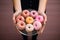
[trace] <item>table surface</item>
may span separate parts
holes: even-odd
[[[0,0],[0,40],[23,40],[22,36],[21,35],[17,30],[13,23],[12,19],[13,11],[13,5],[12,0]],[[37,40],[59,40],[60,38],[59,39],[60,35],[60,30],[59,32],[60,28],[60,0],[48,0],[47,7],[47,13],[46,13],[48,17],[48,19],[46,27],[42,35],[38,35]]]

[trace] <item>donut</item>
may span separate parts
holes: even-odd
[[[20,15],[18,15],[16,19],[17,22],[22,21],[24,21],[24,17]]]
[[[26,25],[23,21],[19,21],[17,24],[18,29],[23,30],[25,29],[25,25]]]
[[[44,20],[43,16],[39,15],[37,16],[36,16],[35,20],[41,22],[45,21]]]
[[[29,23],[33,23],[34,19],[33,18],[29,16],[29,17],[26,18],[26,23],[31,24]]]
[[[27,32],[31,32],[35,29],[34,28],[32,24],[27,24],[26,26],[26,30]]]
[[[38,12],[34,10],[33,11],[32,10],[30,14],[32,17],[36,17],[38,14]]]
[[[30,12],[27,10],[23,10],[22,14],[23,14],[24,17],[30,16],[29,15]]]
[[[39,30],[42,26],[43,25],[39,22],[37,21],[36,20],[33,24],[35,30]]]

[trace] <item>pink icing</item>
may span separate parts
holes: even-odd
[[[34,10],[32,11],[30,12],[32,13],[30,13],[32,17],[36,17],[38,14],[38,12]]]
[[[23,13],[24,18],[25,17],[29,16],[29,11],[28,10],[24,10]]]
[[[36,16],[35,20],[40,21],[38,22],[43,22],[44,20],[43,16],[39,15],[37,16]]]
[[[18,23],[18,21],[24,21],[24,17],[20,15],[18,15],[16,19]]]
[[[39,30],[42,26],[42,24],[40,22],[36,21],[33,23],[33,25],[35,29],[35,30]]]

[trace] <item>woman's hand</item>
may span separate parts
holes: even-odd
[[[40,14],[44,17],[44,25],[45,25],[47,21],[47,17],[46,13],[45,14],[44,12]]]
[[[47,15],[43,12],[44,13],[40,13],[44,18],[43,26],[42,27],[40,31],[39,33],[38,31],[38,35],[40,32],[42,34],[45,28],[45,26],[47,22]]]
[[[20,11],[16,11],[13,15],[13,23],[16,24],[16,16],[20,13],[22,13]]]

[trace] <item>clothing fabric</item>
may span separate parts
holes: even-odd
[[[27,9],[31,9],[38,10],[39,0],[21,0],[21,2],[22,10]]]
[[[32,35],[32,40],[37,40],[37,38],[38,34],[34,35]],[[23,40],[28,40],[28,36],[22,34],[23,38]]]

